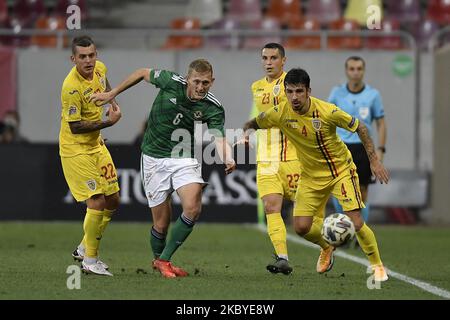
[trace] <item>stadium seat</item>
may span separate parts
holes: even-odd
[[[395,50],[402,49],[403,47],[402,41],[400,36],[392,36],[387,35],[381,36],[368,37],[366,45],[368,49],[374,49]],[[384,19],[381,24],[381,30],[371,30],[374,32],[382,31],[387,32],[391,32],[400,30],[400,25],[399,21],[391,18],[392,19]]]
[[[344,15],[344,18],[348,20],[353,20],[358,22],[360,26],[367,27],[367,20],[369,16],[367,13],[367,8],[372,5],[375,5],[379,7],[381,12],[381,19],[383,19],[383,5],[381,0],[348,0]]]
[[[362,45],[361,37],[358,35],[352,36],[346,35],[341,36],[329,36],[327,46],[330,49],[336,49],[338,50],[343,49],[360,49]],[[340,19],[329,24],[329,30],[340,31],[359,31],[360,29],[358,22],[353,20]]]
[[[241,22],[250,22],[258,21],[262,19],[262,9],[260,0],[229,0],[229,4],[227,17],[239,20]]]
[[[66,16],[67,14],[67,8],[71,5],[76,5],[80,7],[81,15],[81,20],[86,20],[88,17],[88,10],[86,0],[58,0],[55,7],[54,12],[55,15]]]
[[[3,27],[4,27],[6,22],[7,22],[8,18],[8,12],[7,1],[5,0],[0,0],[0,26]]]
[[[26,21],[20,19],[16,17],[9,17],[5,23],[5,27],[12,30],[15,35],[8,35],[0,36],[0,43],[6,46],[25,47],[29,45],[30,41],[30,36],[19,35],[23,28],[24,29],[32,28],[32,25],[28,24],[30,20]]]
[[[66,23],[64,18],[57,16],[53,16],[51,17],[41,17],[37,20],[35,25],[35,29],[42,30],[66,30]],[[31,44],[40,47],[58,47],[58,36],[54,35],[50,35],[46,36],[42,35],[36,35],[31,38]],[[67,36],[63,36],[61,45],[64,47],[68,47],[68,40]]]
[[[202,26],[209,26],[214,23],[221,20],[223,17],[223,8],[222,0],[190,0],[186,10],[186,16],[189,17],[198,18]]]
[[[449,25],[450,23],[450,1],[448,0],[429,0],[426,13],[427,17],[428,18],[443,26]]]
[[[411,32],[414,36],[417,44],[421,49],[427,49],[428,47],[429,41],[433,34],[439,30],[439,28],[438,24],[434,21],[430,19],[424,19],[413,25]]]
[[[296,49],[321,49],[320,36],[311,36],[308,35],[304,36],[289,36],[284,44],[285,48]],[[314,31],[320,31],[320,25],[318,21],[314,19],[310,18],[304,18],[303,20],[297,21],[292,21],[289,26],[289,30]]]
[[[339,0],[317,0],[313,1],[309,1],[308,4],[307,17],[315,19],[322,24],[327,24],[333,21],[337,20],[341,18],[341,10]]]
[[[36,20],[42,15],[46,15],[46,8],[43,0],[15,0],[13,7],[13,13],[15,17],[24,22],[24,24],[29,24],[33,25]]]
[[[216,36],[207,37],[205,46],[211,48],[218,48],[225,49],[234,48],[238,48],[240,41],[239,37],[237,37],[234,40],[231,35],[218,35]],[[213,30],[214,29],[222,30],[227,31],[227,33],[240,28],[240,24],[238,20],[230,18],[225,18],[215,23],[211,26]],[[233,42],[236,41],[236,43]]]
[[[175,49],[173,50],[182,49],[189,49],[198,48],[203,45],[203,40],[201,36],[183,35],[171,35],[167,40],[163,48],[164,49]],[[176,30],[183,30],[187,31],[192,30],[200,30],[200,20],[195,18],[180,18],[174,19],[171,23],[171,29]]]
[[[277,19],[280,23],[280,24],[284,26],[288,26],[292,22],[300,20],[302,16],[301,5],[301,0],[269,0],[266,15],[268,17]]]
[[[421,19],[420,8],[420,0],[387,0],[387,4],[386,13],[389,17],[395,17],[400,23],[404,23],[417,22]]]
[[[248,36],[244,38],[242,47],[246,49],[260,49],[266,44],[272,42],[281,43],[281,36],[277,35],[262,35],[260,36]],[[280,30],[280,25],[277,19],[267,18],[262,20],[253,22],[251,26],[253,30],[262,30],[273,31]]]

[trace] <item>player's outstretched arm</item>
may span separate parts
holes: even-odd
[[[389,175],[386,169],[381,162],[376,153],[373,142],[366,127],[362,121],[360,121],[358,127],[356,131],[360,139],[364,146],[370,162],[371,169],[375,177],[382,183],[388,183]]]
[[[236,164],[233,158],[232,153],[232,149],[225,137],[215,137],[215,141],[216,149],[221,160],[225,165],[225,173],[228,174],[232,172],[236,169]]]
[[[116,87],[107,92],[92,94],[89,100],[97,105],[103,105],[109,102],[122,92],[135,85],[143,80],[150,82],[150,73],[151,69],[146,68],[142,68],[137,70],[131,74],[121,83]]]
[[[261,128],[258,125],[255,117],[244,124],[243,128],[244,134],[243,138],[235,143],[233,146],[241,144],[243,144],[251,146],[249,142],[249,137],[252,133],[253,132]]]
[[[87,133],[103,129],[109,127],[113,125],[119,121],[121,117],[121,113],[119,105],[113,101],[107,112],[108,117],[106,120],[92,121],[81,121],[69,122],[70,129],[73,134],[78,134]]]

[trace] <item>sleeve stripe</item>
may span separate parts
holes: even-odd
[[[172,79],[183,84],[187,84],[186,80],[183,77],[179,76],[178,76],[174,74],[173,76],[172,74]]]
[[[207,96],[205,97],[209,100],[215,104],[219,107],[222,107],[221,102],[220,104],[219,100],[217,100],[212,93],[208,92]]]

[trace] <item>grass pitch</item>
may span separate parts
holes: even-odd
[[[189,238],[174,256],[173,263],[185,268],[192,275],[186,278],[164,279],[150,268],[151,254],[149,239],[150,224],[124,223],[111,223],[105,233],[101,247],[101,259],[109,264],[114,277],[81,276],[81,289],[68,290],[66,283],[69,276],[66,272],[69,265],[79,265],[71,259],[71,253],[79,242],[82,232],[82,221],[75,223],[22,223],[14,222],[0,223],[0,299],[144,299],[173,300],[196,299],[212,300],[243,299],[257,300],[262,299],[274,300],[309,299],[442,299],[411,284],[392,278],[382,285],[380,290],[369,290],[366,284],[368,276],[363,266],[337,256],[333,270],[321,276],[314,271],[319,251],[296,243],[288,242],[289,255],[294,271],[290,276],[269,274],[264,268],[271,260],[272,247],[267,235],[250,226],[218,224],[198,224]],[[374,226],[384,264],[396,272],[418,279],[450,291],[450,267],[448,251],[450,245],[449,228]],[[363,257],[361,250],[347,249],[347,253]]]

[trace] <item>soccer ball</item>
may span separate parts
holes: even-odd
[[[353,223],[350,218],[346,215],[339,213],[335,213],[325,218],[322,228],[321,232],[322,236],[326,242],[335,247],[341,246],[355,237],[355,228]]]

